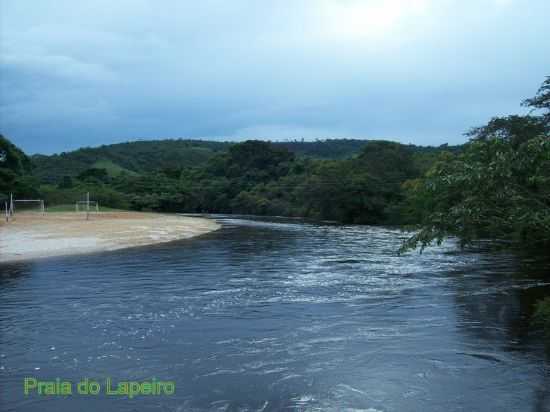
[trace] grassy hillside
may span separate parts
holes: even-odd
[[[98,169],[105,169],[108,175],[112,177],[116,177],[122,174],[134,175],[138,175],[138,173],[134,171],[125,168],[115,163],[111,160],[102,159],[97,161],[91,165],[91,168]]]
[[[96,148],[84,148],[71,152],[48,156],[36,155],[31,158],[34,168],[34,175],[44,182],[55,183],[61,182],[64,176],[74,177],[86,170],[92,168],[105,168],[110,174],[117,175],[123,172],[130,174],[136,174],[164,169],[180,169],[186,167],[202,165],[217,152],[224,150],[228,147],[229,143],[208,141],[186,140],[172,140],[140,141],[101,146]]]

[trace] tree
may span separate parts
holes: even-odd
[[[470,130],[466,135],[472,138],[472,140],[482,140],[484,141],[497,139],[509,141],[515,147],[530,139],[534,138],[545,133],[548,129],[543,117],[510,115],[506,117],[496,117],[490,120],[487,125]]]
[[[449,236],[456,236],[463,247],[479,239],[496,239],[524,247],[550,245],[550,138],[546,120],[548,112],[538,116],[512,116],[492,119],[486,126],[470,131],[471,141],[462,154],[446,154],[433,166],[423,178],[408,184],[409,204],[421,219],[419,231],[404,243],[402,250],[418,247],[424,248],[434,241],[439,242]],[[547,79],[536,98],[527,100],[527,104],[549,111],[547,96],[550,84]]]
[[[31,163],[29,158],[17,147],[6,138],[0,134],[0,150],[2,157],[0,164],[0,200],[5,201],[8,197],[10,192],[17,196],[35,196],[38,191],[38,182],[30,175],[31,171]]]
[[[109,175],[106,169],[102,168],[89,168],[79,174],[77,178],[82,181],[96,182],[100,182],[107,183],[110,179]]]
[[[534,109],[539,109],[547,112],[543,116],[544,121],[548,132],[548,128],[550,124],[550,76],[548,76],[539,89],[537,93],[533,98],[527,99],[522,103],[525,106],[530,107]]]

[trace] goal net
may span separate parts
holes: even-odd
[[[44,214],[45,211],[44,200],[40,199],[12,199],[9,212],[12,215],[16,213],[29,212],[35,212]]]
[[[77,212],[84,211],[82,212],[89,211],[87,210],[92,211],[99,212],[99,202],[97,201],[93,201],[89,200],[91,201],[77,201],[75,204],[75,211]],[[88,205],[89,203],[89,207],[88,209]]]

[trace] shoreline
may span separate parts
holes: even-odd
[[[168,214],[118,211],[108,212],[90,213],[90,219],[86,220],[85,213],[68,212],[26,213],[15,214],[13,221],[0,223],[0,263],[5,263],[45,258],[103,252],[163,243],[190,238],[214,231],[222,227],[212,219]]]

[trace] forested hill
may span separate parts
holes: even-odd
[[[75,177],[89,169],[105,169],[112,177],[124,173],[131,175],[146,173],[157,170],[179,170],[184,168],[202,166],[217,153],[225,152],[236,143],[215,141],[176,139],[167,139],[165,140],[139,141],[108,145],[92,148],[82,148],[75,151],[47,156],[43,155],[35,155],[31,157],[34,168],[34,175],[43,182],[58,183],[66,176]],[[328,140],[271,142],[273,146],[286,149],[298,156],[302,156],[320,159],[341,159],[350,158],[360,153],[368,144],[370,140],[346,139],[326,139]],[[441,151],[437,148],[415,146],[411,145],[410,148],[415,152],[427,154]],[[445,147],[446,150],[454,151],[454,147]]]
[[[419,178],[441,153],[455,150],[446,146],[437,148],[421,147],[385,141],[360,141],[362,148],[358,151],[359,141],[347,140],[333,140],[310,142],[280,142],[250,141],[235,143],[181,140],[145,141],[82,149],[53,156],[33,156],[31,167],[16,181],[12,181],[2,192],[19,196],[38,196],[46,201],[46,205],[72,204],[87,191],[103,205],[124,209],[189,212],[247,213],[253,214],[299,216],[353,223],[403,223],[409,219],[405,209],[403,185],[408,180]]]
[[[33,174],[43,182],[58,183],[66,176],[74,177],[89,169],[106,169],[109,174],[115,176],[124,172],[130,175],[150,172],[155,170],[176,169],[202,165],[218,152],[227,150],[229,143],[224,142],[176,139],[168,139],[164,140],[138,141],[108,145],[92,148],[82,148],[75,151],[52,155],[35,155],[31,157],[34,168]]]
[[[305,141],[304,140],[298,141],[298,140],[282,142],[273,142],[273,145],[277,147],[282,147],[299,156],[304,156],[323,159],[341,159],[348,158],[360,152],[370,140],[348,139],[325,139],[327,140]]]

